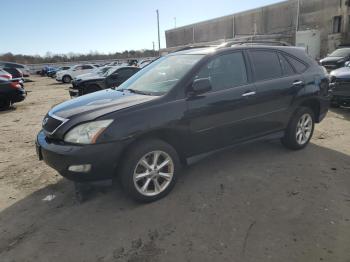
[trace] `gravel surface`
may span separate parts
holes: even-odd
[[[323,122],[317,126],[312,142],[304,151],[292,152],[282,147],[278,141],[262,142],[246,145],[208,157],[185,169],[172,193],[163,200],[145,205],[134,203],[125,196],[118,185],[95,188],[88,202],[81,204],[75,202],[72,183],[63,179],[53,170],[37,160],[34,144],[35,136],[40,129],[43,117],[52,106],[68,99],[68,85],[59,84],[50,78],[32,77],[33,82],[27,83],[28,97],[24,102],[16,104],[14,109],[0,113],[0,261],[73,261],[232,261],[291,261],[296,262],[329,261],[350,262],[350,110],[344,108],[331,111]]]

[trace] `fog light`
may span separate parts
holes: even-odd
[[[84,165],[73,165],[68,167],[68,170],[72,172],[86,173],[90,171],[91,169],[91,164],[86,164]]]

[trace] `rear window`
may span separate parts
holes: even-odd
[[[271,79],[277,78],[282,76],[282,71],[278,55],[276,52],[272,51],[258,50],[253,50],[255,51],[250,51],[250,56],[252,61],[251,61],[254,68],[255,77],[256,81],[266,80]]]
[[[298,73],[302,73],[306,71],[307,67],[304,63],[292,57],[288,56],[287,57],[288,61],[290,62],[296,71]]]

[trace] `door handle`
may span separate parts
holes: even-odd
[[[256,95],[256,92],[254,91],[249,91],[251,92],[247,92],[242,95],[242,97],[247,97]]]
[[[293,82],[293,86],[303,86],[304,84],[304,82],[302,81],[298,81],[300,80]]]

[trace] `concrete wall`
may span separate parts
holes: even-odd
[[[238,38],[245,36],[262,35],[280,35],[276,40],[282,40],[295,45],[295,32],[297,24],[297,8],[298,4],[297,0],[290,0],[275,4],[258,8],[251,10],[198,23],[166,31],[166,36],[167,48],[172,48],[191,44],[208,43],[217,41]],[[299,30],[316,29],[320,30],[321,34],[321,56],[333,50],[341,43],[350,43],[349,22],[349,9],[347,6],[347,0],[300,0]],[[342,34],[333,34],[333,16],[343,15]]]

